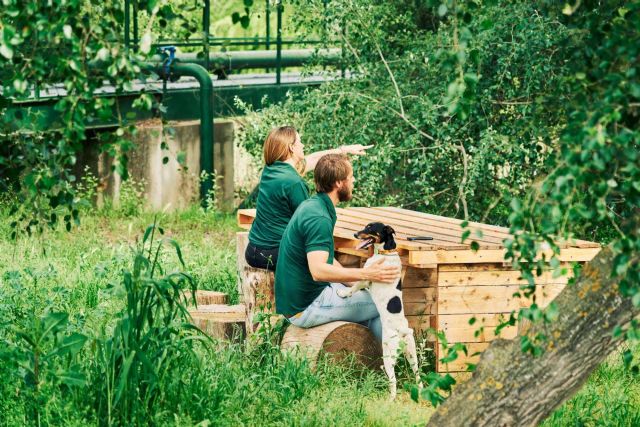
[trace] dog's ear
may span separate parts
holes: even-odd
[[[385,225],[383,229],[383,231],[387,237],[385,240],[384,249],[387,250],[392,250],[396,248],[396,244],[394,238],[393,239],[393,234],[395,234],[395,231],[391,226]]]

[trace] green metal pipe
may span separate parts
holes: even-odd
[[[204,8],[203,13],[203,51],[205,59],[205,68],[209,70],[209,45],[210,39],[209,41],[210,19],[210,0],[205,0]]]
[[[213,52],[209,54],[209,58],[210,70],[234,70],[248,68],[275,68],[278,62],[278,52],[274,50],[267,50],[263,51],[245,51]],[[328,63],[335,64],[339,64],[341,60],[341,49],[294,49],[281,51],[280,63],[281,67],[301,66],[307,63],[314,58],[318,58]],[[198,57],[196,53],[183,53],[176,56],[183,63],[191,63],[200,65],[204,67],[207,61],[202,56]],[[161,61],[160,56],[154,56],[153,61]]]
[[[124,39],[125,46],[128,50],[129,47],[130,41],[130,0],[125,0],[124,21],[124,32],[125,30]]]
[[[211,77],[205,68],[198,64],[180,63],[175,60],[170,67],[170,74],[178,76],[188,76],[195,77],[200,85],[200,162],[201,172],[206,172],[206,176],[203,180],[200,187],[200,193],[202,202],[204,202],[208,193],[213,187],[214,172],[213,163],[214,162],[213,155],[214,132],[213,121],[213,83]],[[147,70],[155,73],[160,76],[164,76],[164,65],[163,61],[154,62],[150,63],[145,63],[141,66]]]
[[[277,5],[277,23],[276,56],[276,83],[278,86],[281,82],[282,58],[282,15],[283,9],[282,0],[278,0]]]

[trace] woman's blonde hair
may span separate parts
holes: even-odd
[[[297,132],[295,128],[291,126],[282,126],[271,130],[265,141],[263,149],[263,155],[266,165],[272,165],[274,162],[287,160],[291,156],[290,148],[296,141]]]

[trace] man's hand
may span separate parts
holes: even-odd
[[[401,276],[401,267],[396,265],[385,265],[383,264],[385,260],[382,258],[373,263],[369,266],[363,269],[363,272],[367,280],[378,282],[392,283]]]

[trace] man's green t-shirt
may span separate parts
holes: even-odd
[[[327,282],[314,281],[310,272],[307,259],[307,253],[314,251],[325,251],[329,253],[328,263],[333,265],[334,251],[333,230],[337,219],[334,205],[326,193],[319,193],[301,204],[294,214],[282,237],[275,277],[275,300],[277,313],[282,314],[289,317],[305,310],[329,283]]]
[[[257,202],[256,216],[249,234],[249,240],[254,246],[264,249],[270,249],[279,247],[283,233],[293,214],[301,203],[309,198],[309,191],[305,183],[293,166],[288,163],[277,161],[270,165],[265,166],[260,181]]]

